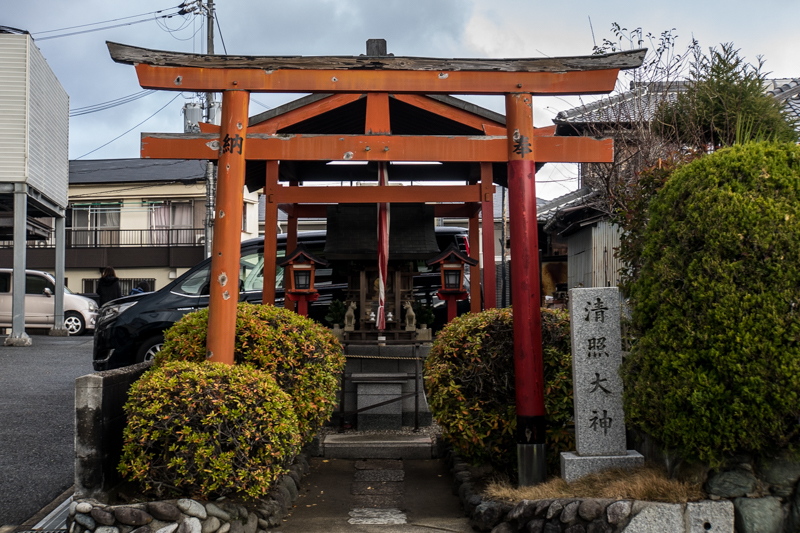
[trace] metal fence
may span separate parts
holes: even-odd
[[[133,289],[143,282],[147,283],[148,288],[148,292],[156,290],[156,278],[120,278],[119,281],[122,296],[129,295]],[[82,280],[82,294],[96,294],[99,281],[99,279],[85,279]]]
[[[102,229],[79,229],[67,228],[65,232],[66,248],[134,247],[153,246],[157,247],[182,246],[203,246],[205,238],[205,230],[201,228],[169,229],[137,230]],[[46,240],[27,241],[27,248],[54,248],[56,243],[53,234]],[[0,241],[0,248],[13,248],[13,241]]]

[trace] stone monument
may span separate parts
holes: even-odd
[[[570,309],[576,442],[576,452],[561,452],[561,476],[568,483],[590,473],[607,468],[631,467],[644,464],[644,456],[633,450],[627,450],[622,395],[623,386],[618,370],[622,361],[619,294],[617,288],[581,288],[570,290],[569,303]]]

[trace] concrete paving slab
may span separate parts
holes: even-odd
[[[357,469],[354,476],[354,481],[377,482],[393,481],[398,482],[402,482],[404,478],[404,470],[359,470]]]
[[[355,468],[358,470],[402,470],[403,466],[403,462],[399,460],[360,460],[355,462]]]
[[[324,440],[324,453],[326,458],[353,459],[430,459],[433,453],[432,446],[432,440],[429,436],[415,435],[342,435],[337,434],[326,436]]]
[[[454,533],[472,533],[468,520],[463,514],[458,498],[451,493],[452,479],[443,460],[406,460],[402,462],[404,473],[404,494],[402,506],[394,507],[407,516],[407,524],[349,524],[350,512],[358,507],[354,505],[357,496],[349,494],[349,490],[342,490],[353,482],[357,462],[362,467],[368,465],[376,466],[380,463],[397,468],[398,461],[356,461],[337,459],[312,458],[309,477],[304,478],[303,489],[289,517],[273,531],[283,533],[303,533],[321,531],[329,533],[429,533],[438,529]]]
[[[352,503],[356,508],[386,509],[393,508],[400,508],[404,506],[403,494],[397,494],[395,495],[354,495]]]
[[[371,482],[355,481],[351,483],[350,492],[354,495],[395,495],[403,493],[403,482]]]

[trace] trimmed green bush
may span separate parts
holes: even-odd
[[[439,334],[426,361],[425,382],[430,407],[435,418],[442,427],[444,436],[465,459],[474,463],[489,463],[501,471],[511,472],[516,466],[516,427],[513,346],[513,319],[511,309],[491,309],[481,313],[462,315],[447,325]],[[548,469],[552,472],[559,472],[559,452],[574,449],[573,412],[569,319],[567,311],[542,309],[545,380],[545,404],[547,412]]]
[[[146,492],[153,492],[160,497],[166,494],[216,496],[239,491],[254,497],[263,496],[294,459],[301,443],[297,420],[289,395],[282,391],[270,375],[249,365],[227,365],[220,363],[173,362],[154,368],[142,376],[132,387],[125,407],[128,423],[124,433],[123,453],[118,470],[127,479],[139,482]]]
[[[309,441],[325,421],[329,420],[336,402],[336,394],[339,384],[339,377],[344,368],[345,360],[341,346],[329,330],[314,321],[287,310],[268,305],[255,305],[240,302],[237,308],[236,335],[234,359],[237,364],[250,364],[271,374],[282,389],[292,397],[304,441]],[[200,362],[206,360],[206,339],[208,320],[208,309],[203,309],[186,315],[166,332],[163,348],[156,358],[156,366],[175,360]]]
[[[797,441],[800,410],[800,164],[800,148],[792,144],[756,143],[721,150],[677,170],[652,202],[649,212],[650,220],[645,232],[641,277],[632,285],[633,323],[638,339],[622,368],[626,416],[630,424],[647,432],[686,459],[699,459],[717,466],[728,456],[742,452],[771,452]]]

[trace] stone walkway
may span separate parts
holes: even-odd
[[[351,460],[314,458],[311,462],[310,474],[303,478],[300,495],[284,524],[272,531],[283,533],[301,533],[321,531],[328,533],[351,532],[411,533],[440,531],[460,533],[472,532],[456,496],[452,496],[452,480],[443,460]]]

